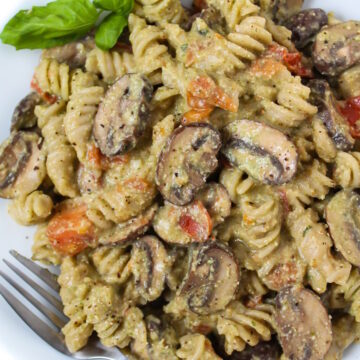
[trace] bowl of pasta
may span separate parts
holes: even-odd
[[[355,0],[304,1],[300,0],[198,0],[181,4],[180,0],[61,0],[49,1],[19,0],[0,4],[0,75],[0,99],[3,125],[0,129],[0,207],[1,257],[10,259],[8,250],[15,249],[56,273],[67,323],[60,331],[71,354],[85,348],[91,336],[97,336],[105,347],[115,347],[136,359],[235,360],[354,360],[360,358],[360,269],[360,11]],[[47,358],[58,360],[68,358],[50,347],[27,328],[0,296],[0,358],[6,359]]]

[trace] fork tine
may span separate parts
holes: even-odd
[[[41,312],[56,326],[61,329],[66,323],[66,321],[61,319],[53,312],[48,309],[45,305],[40,302],[28,292],[21,286],[8,276],[7,274],[0,270],[0,275],[11,285],[22,295]]]
[[[62,353],[70,356],[70,353],[67,349],[64,343],[62,334],[58,333],[49,326],[35,315],[28,309],[13,295],[0,283],[0,293],[6,301],[13,309],[18,315],[30,328],[48,344]]]
[[[58,310],[62,313],[63,311],[63,306],[61,302],[55,297],[49,293],[31,279],[20,270],[14,265],[6,260],[7,259],[3,259],[4,263],[29,285],[38,293],[44,298]]]
[[[18,252],[14,250],[10,250],[10,254],[18,261],[42,280],[51,288],[57,292],[59,292],[60,287],[58,283],[57,282],[57,276],[53,274],[48,270],[44,268],[43,268],[31,260],[18,253]]]

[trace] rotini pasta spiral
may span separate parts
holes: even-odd
[[[46,233],[47,229],[47,224],[41,224],[38,228],[34,236],[34,242],[32,248],[32,259],[41,262],[45,264],[60,265],[63,257],[59,253],[55,251],[48,238]]]
[[[230,30],[234,30],[237,25],[246,17],[252,15],[258,14],[260,9],[256,6],[252,0],[233,0],[229,1],[223,0],[209,0],[207,4],[211,5],[220,11],[222,15],[225,19]]]
[[[313,163],[304,167],[303,171],[299,173],[291,183],[283,187],[290,205],[294,209],[298,207],[302,210],[303,204],[308,205],[312,203],[313,198],[324,200],[330,189],[335,186],[335,182],[326,175],[327,171],[326,165],[318,160],[314,160]]]
[[[161,73],[161,69],[165,65],[166,61],[169,57],[166,46],[161,43],[166,39],[165,33],[155,26],[147,25],[145,20],[133,14],[130,14],[129,18],[130,40],[135,58],[137,69],[156,82],[158,82],[157,74]]]
[[[95,268],[99,274],[107,283],[112,284],[122,284],[126,282],[131,275],[130,254],[125,247],[107,247],[103,246],[97,248],[91,252],[90,257],[91,258]]]
[[[247,175],[246,173],[236,168],[226,168],[221,171],[220,176],[220,183],[225,186],[230,196],[232,202],[239,205],[241,198],[241,196],[253,189],[256,184],[255,180]]]
[[[265,57],[255,61],[247,74],[247,80],[251,91],[260,102],[260,104],[263,109],[263,119],[270,124],[283,128],[292,128],[297,127],[308,117],[317,113],[317,108],[309,103],[310,89],[302,84],[300,77],[295,77],[289,72],[285,66],[274,60]]]
[[[291,235],[295,240],[299,253],[308,266],[308,270],[309,282],[313,289],[319,293],[323,293],[326,289],[327,283],[331,283],[344,284],[347,280],[352,266],[344,260],[335,258],[330,251],[333,244],[332,240],[327,232],[324,224],[319,222],[317,213],[312,209],[302,209],[298,208],[294,211],[290,212],[287,218],[287,224]]]
[[[70,69],[68,65],[64,63],[60,64],[54,59],[43,58],[38,66],[35,71],[34,78],[42,92],[60,96],[63,100],[67,101],[71,93],[71,78]]]
[[[272,316],[273,309],[271,305],[261,305],[254,309],[247,308],[242,304],[234,300],[218,318],[217,325],[217,330],[220,335],[224,335],[225,339],[225,352],[230,355],[235,351],[241,351],[245,349],[246,344],[253,346],[257,345],[261,340],[269,341],[274,327]]]
[[[237,207],[233,209],[231,215],[220,227],[218,235],[221,240],[226,241],[233,239],[240,239],[250,250],[259,250],[272,244],[275,248],[279,243],[279,237],[282,225],[282,211],[279,197],[272,189],[266,186],[260,186],[241,196],[240,200]]]
[[[85,312],[85,302],[90,293],[93,283],[91,269],[86,261],[78,261],[74,258],[66,257],[62,263],[61,270],[58,280],[60,287],[60,294],[64,307],[64,314],[70,318],[69,322],[63,327],[62,331],[65,337],[65,341],[67,346],[71,352],[75,352],[85,346],[93,331],[93,325],[87,321],[87,316]]]
[[[260,54],[265,51],[267,46],[271,44],[272,40],[272,36],[266,29],[266,19],[259,16],[249,16],[243,20],[240,24],[236,26],[236,31],[230,33],[227,37],[230,42],[228,45],[238,57],[240,59],[247,62],[255,60],[258,54]]]
[[[12,218],[20,224],[25,225],[31,225],[42,222],[51,214],[53,206],[53,202],[50,196],[46,195],[41,191],[35,191],[31,193],[17,198],[16,198],[9,204],[8,211]]]
[[[85,67],[87,71],[102,76],[103,80],[107,83],[112,83],[118,78],[122,76],[127,73],[135,72],[136,68],[134,56],[130,53],[126,52],[120,53],[116,51],[104,51],[98,48],[95,48],[87,54]]]
[[[209,27],[203,19],[197,18],[194,22],[190,32],[186,32],[177,25],[166,23],[162,25],[167,38],[171,46],[176,49],[176,57],[178,61],[184,64],[186,68],[191,67],[195,68],[200,71],[204,71],[208,74],[212,74],[216,73],[221,75],[234,73],[235,70],[244,68],[245,64],[242,61],[242,57],[243,49],[230,42],[224,37],[213,31]]]
[[[87,316],[87,321],[94,326],[94,329],[103,344],[110,347],[115,346],[123,348],[129,345],[132,340],[139,336],[143,338],[146,345],[146,326],[143,320],[143,315],[140,309],[134,307],[130,308],[128,304],[123,302],[112,286],[104,285],[99,285],[93,287],[86,301],[85,312]]]
[[[180,344],[181,346],[179,350],[177,350],[176,354],[180,359],[189,360],[221,360],[220,356],[217,356],[210,342],[204,335],[200,334],[190,334],[184,336],[180,338]]]
[[[360,187],[360,152],[350,152],[348,153],[340,151],[337,155],[335,159],[335,165],[333,174],[333,178],[337,184],[344,188]]]
[[[67,111],[64,120],[64,127],[66,135],[69,141],[74,148],[76,152],[78,160],[82,163],[85,163],[87,159],[87,153],[89,142],[92,132],[93,120],[98,108],[99,103],[100,103],[104,94],[104,89],[100,86],[95,86],[93,81],[89,81],[84,87],[78,86],[73,92],[67,106]]]
[[[73,198],[78,194],[77,184],[75,180],[75,170],[77,158],[74,150],[66,136],[64,128],[64,119],[65,115],[61,113],[65,105],[63,102],[58,102],[48,107],[44,106],[37,106],[35,109],[35,113],[38,118],[38,124],[41,129],[45,142],[46,149],[48,154],[47,157],[46,166],[48,174],[56,189],[61,195]]]
[[[148,21],[152,23],[158,23],[164,21],[178,24],[185,20],[187,16],[184,9],[181,4],[180,0],[135,0],[134,12],[135,14],[144,18]]]
[[[296,146],[299,157],[300,162],[308,162],[313,159],[313,155],[315,151],[315,147],[313,139],[313,130],[310,123],[304,122],[294,133],[293,141]]]
[[[358,269],[354,268],[351,272],[350,276],[347,280],[345,284],[341,285],[336,285],[334,291],[338,294],[342,294],[345,300],[350,306],[349,313],[354,316],[357,322],[360,322],[360,274]]]
[[[88,206],[87,215],[92,222],[100,228],[108,228],[113,223],[119,223],[124,222],[135,216],[139,215],[140,213],[151,205],[156,195],[156,190],[155,185],[150,183],[144,179],[136,180],[130,180],[129,181],[120,186],[113,186],[100,192],[89,195],[86,199]]]

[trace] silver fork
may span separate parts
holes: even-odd
[[[39,336],[49,345],[63,354],[76,359],[93,359],[124,360],[126,359],[117,348],[105,348],[95,337],[91,337],[87,346],[82,350],[75,353],[70,353],[67,348],[64,341],[64,337],[60,330],[66,323],[68,319],[62,312],[63,306],[58,295],[59,289],[56,275],[15,251],[11,249],[10,253],[14,258],[56,292],[56,296],[52,294],[30,278],[16,266],[3,258],[4,263],[26,283],[50,304],[50,306],[46,306],[33,296],[18,283],[1,270],[0,271],[1,277],[14,288],[48,319],[56,329],[55,330],[37,316],[6,288],[0,282],[0,293],[22,320]],[[56,309],[55,312],[52,308]]]

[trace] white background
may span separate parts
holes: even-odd
[[[33,70],[38,61],[39,51],[17,51],[9,46],[0,45],[0,141],[8,136],[12,112],[18,101],[28,93]],[[41,359],[54,360],[64,360],[68,358],[60,354],[48,346],[29,329],[17,316],[0,295],[0,360],[26,360]],[[25,254],[29,256],[32,239],[33,229],[25,228],[15,224],[7,214],[7,202],[0,199],[0,257],[9,259],[8,250],[14,248]],[[338,17],[345,19],[360,19],[360,4],[358,0],[305,0],[306,7],[321,7],[327,10],[333,10]],[[29,8],[33,5],[39,5],[48,2],[39,0],[0,0],[0,30],[4,26],[7,20],[19,10]],[[347,360],[355,360],[360,359],[360,346],[351,349],[344,358]],[[1,261],[0,266],[1,270],[8,270]]]

